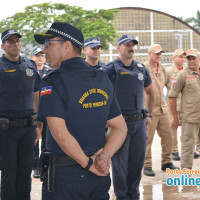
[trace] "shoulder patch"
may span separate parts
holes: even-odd
[[[139,68],[143,68],[144,66],[140,63],[137,64],[137,65]]]
[[[47,95],[47,94],[51,94],[52,88],[52,86],[48,86],[41,88],[40,96]]]

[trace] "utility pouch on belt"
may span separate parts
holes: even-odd
[[[53,192],[54,190],[54,185],[55,167],[55,155],[53,153],[44,151],[41,153],[39,165],[40,167],[40,179],[42,183],[43,181],[44,191],[49,192]]]
[[[142,110],[142,111],[144,118],[144,119],[148,117],[151,117],[152,119],[152,117],[149,112],[147,108],[145,109]]]
[[[32,114],[34,115],[30,116],[30,126],[36,126],[38,123],[37,118],[37,114]]]
[[[5,118],[0,118],[0,125],[1,129],[5,130],[8,129],[9,125],[9,120]]]

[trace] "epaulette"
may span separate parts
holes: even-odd
[[[99,61],[98,65],[101,67],[105,67],[107,65],[103,62]]]
[[[143,64],[139,63],[136,65],[140,68],[143,68],[145,66]]]
[[[52,69],[48,70],[48,71],[43,77],[43,79],[46,79],[54,76],[59,73],[57,69]]]
[[[43,66],[47,69],[45,70],[49,70],[53,68],[48,67],[50,66],[45,65]]]
[[[114,65],[114,61],[109,62],[106,66],[108,66],[112,64],[113,65]]]
[[[33,60],[25,58],[22,58],[22,62],[25,62],[28,66],[30,68],[35,70],[36,71],[37,71],[37,67],[36,64]]]

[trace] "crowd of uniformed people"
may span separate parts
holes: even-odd
[[[84,40],[82,32],[77,28],[67,23],[54,22],[46,33],[35,34],[34,37],[37,43],[44,45],[43,49],[39,47],[33,48],[31,60],[20,54],[22,48],[21,35],[17,30],[11,29],[4,31],[1,35],[3,54],[0,59],[0,159],[1,181],[1,200],[29,200],[31,188],[31,174],[34,169],[33,178],[39,178],[43,182],[41,199],[46,200],[104,200],[109,199],[109,191],[111,184],[110,172],[112,168],[112,178],[115,196],[117,200],[136,200],[140,198],[139,188],[142,172],[147,176],[156,176],[152,166],[152,160],[151,147],[156,130],[161,139],[161,170],[165,171],[168,167],[172,170],[187,168],[192,170],[193,158],[199,158],[198,148],[200,137],[200,52],[195,49],[184,50],[180,49],[175,50],[173,56],[174,64],[170,67],[163,66],[160,61],[163,51],[161,44],[152,44],[148,49],[148,60],[144,63],[137,62],[133,57],[138,41],[130,34],[122,35],[117,41],[118,57],[107,65],[100,60],[102,44],[99,37],[91,37]],[[181,124],[181,150],[178,149],[177,129]],[[39,140],[42,136],[41,154],[39,159]],[[180,166],[175,166],[171,160],[180,160]],[[163,90],[167,86],[167,97],[165,101]],[[85,57],[81,58],[82,47]],[[187,60],[187,66],[184,65]]]

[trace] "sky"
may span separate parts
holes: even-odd
[[[0,11],[0,20],[7,18],[5,17],[10,17],[16,13],[21,12],[23,12],[25,7],[30,6],[36,4],[40,4],[45,2],[69,4],[71,6],[78,6],[88,10],[101,9],[106,9],[124,7],[139,7],[151,9],[163,12],[172,15],[176,17],[184,17],[182,18],[196,17],[196,14],[197,10],[200,10],[199,4],[199,0],[190,0],[189,2],[185,1],[177,0],[126,0],[98,0],[100,1],[94,0],[33,0],[21,0],[13,1],[5,0],[1,2]]]

